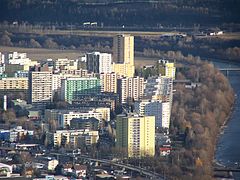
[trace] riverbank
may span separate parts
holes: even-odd
[[[217,145],[219,142],[219,138],[220,140],[221,135],[223,135],[228,123],[230,120],[232,116],[234,109],[236,101],[236,94],[235,97],[234,102],[231,108],[231,112],[230,110],[229,114],[223,123],[220,127],[219,132],[216,138],[215,146],[214,151],[215,152],[214,155],[213,162],[213,166],[217,165],[218,166],[224,167],[224,165],[217,161],[217,159],[215,158],[217,151],[216,153],[217,149]]]
[[[234,107],[231,113],[231,115],[229,119],[225,125],[224,132],[225,133],[220,134],[217,145],[215,153],[215,158],[217,161],[225,166],[232,167],[236,167],[236,164],[240,164],[240,151],[239,153],[240,146],[239,142],[240,132],[240,123],[239,119],[240,115],[240,83],[239,79],[240,75],[240,72],[230,72],[228,76],[228,78],[234,91],[237,96],[235,96],[235,100]],[[229,63],[224,63],[214,62],[216,66],[220,68],[229,67]],[[233,173],[234,177],[234,179],[240,179],[240,173],[235,172],[237,173]],[[240,67],[240,64],[236,65],[232,66],[234,67]]]

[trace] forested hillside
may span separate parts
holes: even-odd
[[[131,0],[133,1],[99,0],[31,0],[0,0],[0,21],[6,21],[10,22],[17,21],[19,22],[26,21],[30,23],[55,23],[56,25],[71,24],[81,25],[85,22],[96,22],[102,26],[138,26],[142,27],[147,26],[162,27],[169,26],[176,27],[174,26],[183,27],[189,26],[191,27],[195,24],[216,26],[221,25],[224,23],[240,23],[239,13],[240,1],[236,0],[175,0],[141,1]]]

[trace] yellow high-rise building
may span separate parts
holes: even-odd
[[[127,116],[123,115],[119,115],[118,117],[117,115],[116,128],[116,140],[117,138],[116,146],[120,149],[125,150],[129,158],[130,157],[135,157],[154,156],[155,154],[155,116],[147,116],[131,115],[127,117]]]
[[[134,77],[134,73],[135,69],[134,64],[134,36],[124,34],[122,35],[117,35],[113,40],[113,60],[112,71],[122,76],[130,77]]]

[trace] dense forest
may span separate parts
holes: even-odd
[[[240,20],[240,14],[239,10],[240,6],[240,1],[236,0],[196,0],[192,1],[184,0],[159,0],[153,1],[147,0],[143,1],[125,0],[120,1],[110,0],[92,0],[90,1],[78,0],[2,0],[0,2],[0,21],[6,21],[11,22],[15,21],[22,22],[28,22],[32,24],[37,23],[44,23],[42,24],[53,23],[59,25],[73,24],[80,25],[85,22],[96,22],[102,26],[127,26],[146,27],[150,26],[153,27],[178,26],[182,27],[191,26],[198,24],[206,26],[218,26],[227,23],[235,23],[239,24]]]

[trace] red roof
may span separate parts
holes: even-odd
[[[162,147],[161,146],[160,151],[168,151],[172,149],[169,147]]]

